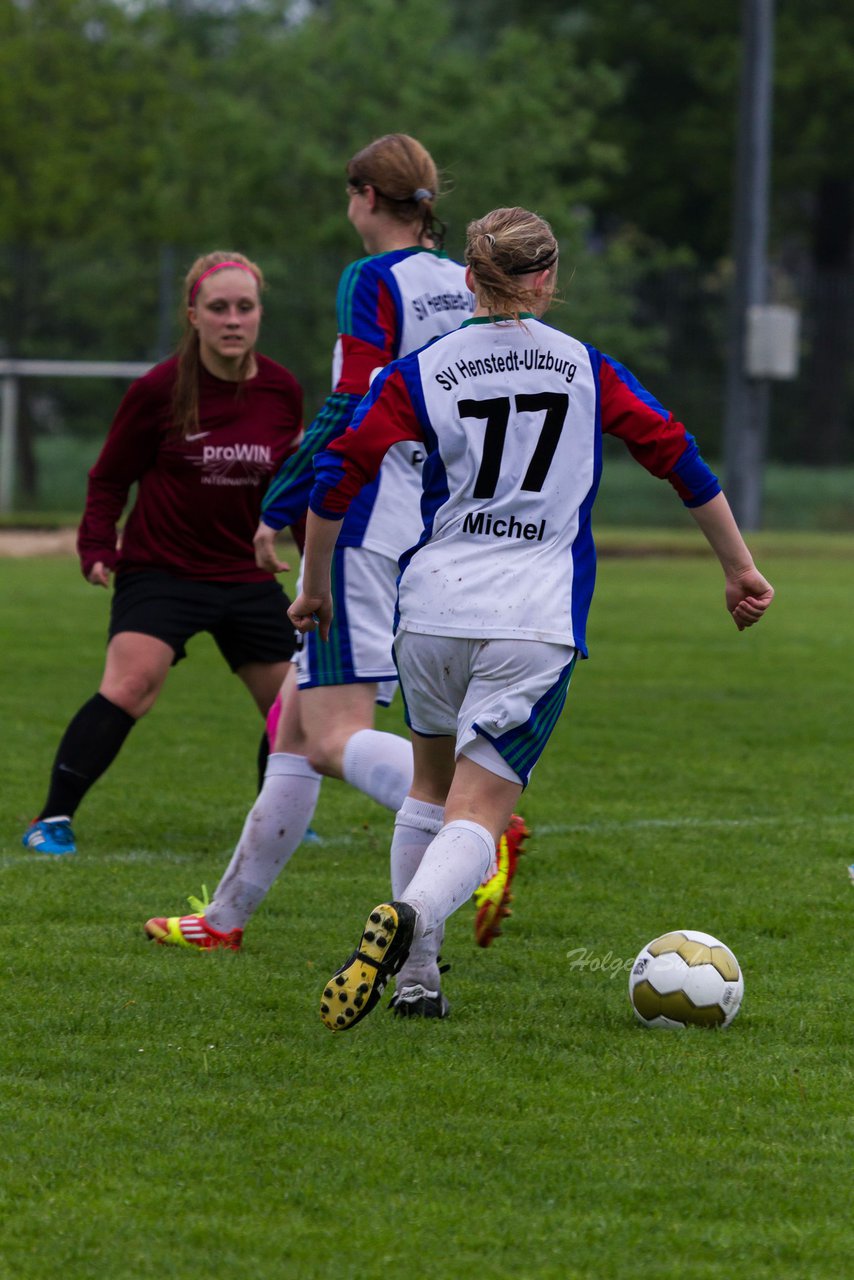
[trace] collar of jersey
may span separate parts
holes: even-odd
[[[460,327],[465,327],[477,324],[492,324],[502,322],[515,322],[516,317],[505,315],[491,315],[483,317],[472,317],[461,323]],[[534,320],[537,318],[531,313],[523,312],[518,315],[518,320]]]
[[[387,250],[382,250],[374,254],[367,254],[359,261],[369,261],[380,258],[394,256],[401,258],[404,256],[425,253],[440,259],[448,259],[450,255],[444,250],[432,249],[419,245],[415,245],[402,248]]]

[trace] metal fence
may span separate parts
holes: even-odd
[[[0,247],[0,379],[2,383],[2,431],[0,435],[0,513],[77,512],[83,504],[86,471],[94,459],[128,380],[170,351],[178,334],[179,276],[195,255],[170,248],[98,254],[63,245],[36,254]],[[621,333],[600,320],[595,299],[576,304],[572,284],[565,304],[549,318],[624,361],[661,401],[689,426],[709,459],[721,459],[729,306],[726,273],[680,268],[610,281],[612,291],[631,291],[631,327]],[[811,273],[803,268],[778,272],[775,294],[799,309],[800,349],[796,378],[772,385],[768,456],[774,462],[831,467],[854,465],[854,393],[851,354],[854,329],[854,290],[850,273]],[[261,250],[252,255],[262,262],[269,285],[260,348],[289,367],[304,385],[309,418],[328,392],[331,348],[335,337],[333,300],[342,260],[331,254],[304,261]],[[654,341],[637,344],[637,358],[632,338],[654,334]]]

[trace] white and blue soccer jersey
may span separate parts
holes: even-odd
[[[266,492],[261,519],[275,530],[297,523],[305,513],[314,479],[313,458],[346,430],[376,371],[460,325],[471,313],[475,302],[465,283],[465,268],[440,252],[416,247],[379,254],[354,262],[343,273],[337,293],[338,337],[333,358],[333,391],[307,431],[299,450],[287,460]],[[391,446],[378,474],[364,487],[348,513],[338,545],[362,546],[396,560],[420,534],[419,502],[424,451],[419,442],[408,441]]]
[[[427,455],[422,477],[421,532],[400,562],[399,627],[409,631],[474,638],[517,637],[572,645],[586,656],[586,623],[596,572],[590,516],[601,474],[603,432],[622,437],[632,453],[652,474],[669,480],[687,506],[702,506],[721,490],[691,436],[623,367],[605,355],[529,316],[521,323],[475,319],[388,367],[376,380],[348,430],[318,459],[310,509],[325,518],[340,519],[360,487],[376,475],[388,450],[403,442],[422,445]]]

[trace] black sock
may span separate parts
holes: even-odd
[[[267,763],[271,748],[266,728],[259,743],[257,759],[258,779],[258,793],[262,790],[265,779]]]
[[[136,720],[131,715],[98,693],[81,708],[69,724],[60,743],[52,769],[49,793],[39,817],[62,815],[72,816],[88,790],[114,760]]]

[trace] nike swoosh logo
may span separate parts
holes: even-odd
[[[188,442],[198,440],[206,437],[210,435],[210,431],[206,431],[186,436],[185,439]]]
[[[60,772],[66,773],[78,778],[85,779],[86,775],[78,771],[63,763],[59,763],[57,767]]]

